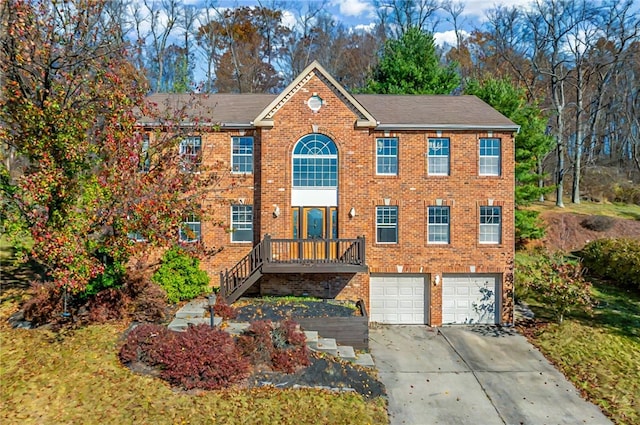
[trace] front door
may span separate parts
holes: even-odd
[[[292,232],[293,239],[304,239],[298,249],[303,259],[322,259],[335,256],[335,243],[328,242],[328,239],[337,239],[338,234],[337,217],[337,207],[294,207],[292,217],[293,217]]]

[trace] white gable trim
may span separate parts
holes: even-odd
[[[315,60],[279,95],[260,113],[253,122],[254,127],[271,127],[274,125],[273,118],[277,111],[314,76],[317,76],[330,84],[337,93],[359,116],[355,123],[356,127],[376,128],[377,122],[374,117],[349,93]]]

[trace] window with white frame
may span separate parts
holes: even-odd
[[[254,141],[253,137],[245,136],[240,137],[232,137],[232,173],[253,173],[253,153]]]
[[[197,172],[201,163],[202,155],[202,142],[200,136],[190,136],[183,139],[180,144],[180,161],[182,170],[188,172]]]
[[[501,243],[501,207],[491,206],[480,206],[480,213],[479,236],[479,242],[482,244],[497,244]]]
[[[253,242],[253,207],[250,205],[232,205],[231,210],[231,238],[232,242]]]
[[[376,174],[381,175],[398,175],[398,138],[378,138],[376,141]]]
[[[450,210],[448,206],[432,206],[428,208],[428,242],[431,244],[450,244]]]
[[[398,208],[395,206],[378,206],[376,209],[376,242],[383,244],[398,244]]]
[[[338,175],[338,153],[336,144],[332,139],[322,134],[314,133],[305,136],[298,141],[293,150],[293,188],[333,188],[337,187]]]
[[[449,175],[450,169],[450,138],[429,138],[428,145],[428,175]]]
[[[501,141],[497,138],[481,138],[479,142],[479,175],[484,176],[500,176],[501,158]]]
[[[185,218],[185,221],[182,222],[179,229],[179,241],[182,243],[193,243],[201,241],[201,225],[200,218],[194,215],[192,215]]]

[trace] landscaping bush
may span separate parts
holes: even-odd
[[[238,316],[238,312],[234,307],[230,306],[224,302],[220,296],[218,296],[214,305],[214,314],[219,317],[220,317],[224,320],[229,320],[234,319]]]
[[[249,358],[254,365],[267,367],[277,371],[291,373],[310,364],[308,347],[306,345],[306,338],[303,332],[299,330],[298,324],[290,320],[286,320],[282,322],[274,323],[270,321],[260,321],[252,322],[249,328],[238,337],[238,344],[243,354]]]
[[[593,303],[591,296],[591,285],[583,279],[583,270],[580,263],[574,259],[568,258],[558,254],[552,255],[540,255],[526,262],[521,260],[520,263],[524,263],[524,268],[516,262],[516,282],[523,287],[522,291],[544,303],[553,313],[558,322],[562,323],[565,315],[575,309],[583,309],[588,312],[591,308]]]
[[[250,371],[250,364],[241,354],[232,337],[226,332],[203,325],[191,326],[184,332],[169,331],[163,326],[147,324],[136,327],[128,336],[119,353],[120,360],[126,364],[140,362],[159,371],[160,377],[172,384],[187,389],[218,389],[226,387],[247,377]]]
[[[166,320],[167,294],[159,285],[155,284],[141,268],[135,267],[127,272],[124,288],[132,299],[131,315],[131,319],[141,322],[152,322],[157,323]]]
[[[131,301],[127,294],[119,288],[109,288],[101,291],[88,299],[86,306],[88,313],[88,321],[92,323],[103,323],[110,320],[120,320],[127,316],[129,306]]]
[[[615,284],[635,291],[640,292],[640,241],[628,238],[614,238],[612,239],[602,239],[590,242],[581,250],[579,254],[582,259],[585,266],[590,274],[594,276],[609,280]]]
[[[178,247],[168,249],[162,258],[160,268],[152,275],[152,280],[159,285],[166,291],[168,301],[174,303],[183,300],[188,300],[200,295],[209,290],[209,278],[206,272],[199,268],[199,260]]]
[[[24,316],[27,321],[31,322],[33,326],[38,326],[49,323],[57,323],[68,319],[63,316],[64,308],[64,298],[63,289],[58,287],[52,282],[33,282],[31,286],[31,292],[33,292],[33,297],[28,300],[24,305]]]
[[[86,298],[95,295],[104,290],[111,288],[118,288],[122,286],[125,273],[125,268],[123,264],[119,262],[115,262],[109,259],[106,264],[103,273],[92,279],[88,283],[81,296]]]
[[[613,226],[615,222],[613,218],[605,216],[596,215],[592,215],[582,220],[580,223],[581,226],[586,229],[598,232],[602,232],[608,230]]]

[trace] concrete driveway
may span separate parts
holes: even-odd
[[[556,424],[612,424],[596,406],[582,399],[574,387],[521,335],[514,330],[494,327],[452,327],[432,328],[425,326],[380,326],[370,329],[370,350],[388,393],[390,424],[424,425],[439,424],[459,424],[525,424],[529,425]]]

